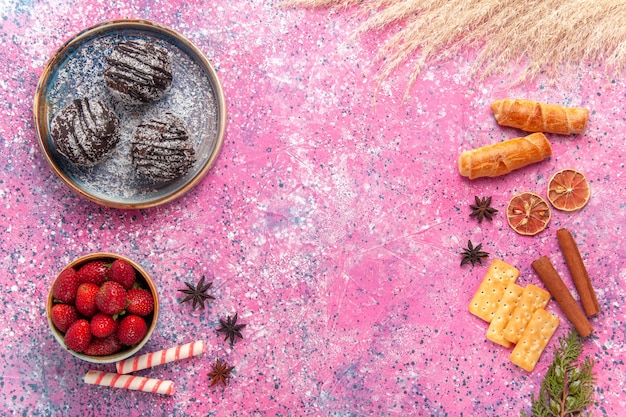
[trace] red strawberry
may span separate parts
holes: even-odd
[[[119,324],[117,332],[117,335],[121,343],[128,345],[134,345],[138,343],[143,339],[147,332],[147,325],[144,319],[136,315],[130,315],[123,318]]]
[[[127,293],[129,303],[125,310],[129,314],[133,314],[141,316],[146,316],[153,312],[154,305],[154,301],[151,292],[147,290],[143,289],[135,288],[131,288]]]
[[[83,353],[87,355],[94,356],[102,356],[111,355],[120,351],[123,347],[123,346],[115,334],[113,334],[105,338],[100,338],[94,337]]]
[[[98,285],[91,283],[84,283],[79,285],[76,295],[75,305],[78,312],[87,317],[92,317],[97,311],[96,302],[95,304],[96,295],[99,289]]]
[[[131,288],[134,284],[136,279],[136,272],[132,265],[126,261],[122,259],[116,259],[111,265],[108,274],[108,278],[112,281],[117,282],[123,286],[127,290]]]
[[[96,313],[92,318],[90,322],[90,330],[93,336],[100,338],[105,338],[116,332],[118,324],[117,320],[113,319],[113,317],[103,313]]]
[[[60,331],[64,333],[67,331],[71,324],[79,319],[78,313],[76,309],[73,305],[67,304],[55,304],[51,310],[51,319],[56,328]]]
[[[65,334],[64,340],[66,345],[68,349],[73,351],[80,352],[84,351],[90,343],[92,336],[90,332],[90,327],[88,321],[84,319],[79,319],[70,326]]]
[[[112,281],[106,281],[99,289],[95,298],[95,303],[98,309],[105,314],[114,315],[119,314],[126,307],[127,301],[127,295],[126,291],[119,283]]]
[[[77,272],[72,268],[65,268],[59,275],[53,284],[52,293],[54,299],[64,303],[70,303],[74,302],[79,282]]]
[[[105,261],[99,260],[94,260],[96,261],[91,261],[81,267],[78,271],[78,277],[80,283],[91,283],[95,284],[99,286],[103,284],[106,280],[109,268],[109,265]]]

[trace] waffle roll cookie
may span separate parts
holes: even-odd
[[[174,385],[172,381],[149,378],[131,375],[128,375],[91,370],[84,376],[84,382],[89,384],[147,392],[169,395],[174,395]]]
[[[117,372],[121,374],[126,374],[179,360],[185,359],[203,354],[206,349],[206,345],[204,341],[197,341],[174,347],[141,355],[133,358],[125,359],[116,363]]]

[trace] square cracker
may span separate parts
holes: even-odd
[[[477,290],[469,304],[469,312],[486,321],[491,322],[494,316],[499,303],[504,293],[505,289],[510,283],[514,283],[519,276],[519,270],[503,261],[498,259],[494,259],[491,264]]]
[[[542,353],[559,325],[559,319],[542,308],[536,310],[524,331],[521,338],[513,350],[510,356],[511,362],[529,372],[533,371]]]
[[[496,311],[487,331],[486,336],[488,340],[490,340],[507,348],[511,347],[513,344],[504,338],[504,330],[513,314],[513,313],[525,288],[515,283],[510,283],[506,288]]]
[[[504,330],[504,338],[510,342],[514,343],[518,343],[527,325],[535,312],[539,309],[545,308],[551,297],[549,292],[532,284],[528,284],[524,290],[513,313]]]

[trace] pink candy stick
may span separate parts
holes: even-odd
[[[206,346],[204,341],[196,341],[187,344],[166,349],[132,358],[119,361],[116,364],[118,374],[125,374],[179,360],[199,355],[205,352]]]
[[[155,379],[142,377],[131,375],[125,375],[91,370],[84,376],[84,383],[119,388],[170,395],[174,395],[174,387],[172,381]]]

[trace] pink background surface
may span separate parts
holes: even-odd
[[[0,332],[0,407],[6,415],[247,416],[438,416],[517,415],[529,406],[551,360],[556,339],[572,328],[553,301],[548,308],[563,322],[534,372],[528,373],[509,363],[507,350],[485,340],[486,324],[467,313],[467,305],[489,264],[460,267],[460,253],[468,239],[521,270],[520,283],[541,285],[529,264],[547,254],[570,288],[574,288],[556,241],[557,228],[572,229],[597,290],[602,312],[592,322],[596,332],[585,341],[585,353],[597,361],[596,415],[624,416],[626,257],[623,247],[626,212],[624,165],[626,121],[624,81],[589,69],[570,71],[555,86],[542,79],[515,87],[505,75],[478,82],[469,77],[473,51],[425,71],[403,102],[409,68],[403,67],[376,90],[376,51],[388,34],[369,34],[352,42],[349,38],[363,17],[350,10],[342,14],[281,8],[277,1],[233,0],[216,2],[132,1],[111,11],[100,1],[38,2],[7,0],[1,2],[0,41],[1,105],[0,226]],[[74,34],[97,23],[118,18],[146,18],[180,31],[203,50],[218,71],[227,99],[228,121],[224,146],[215,166],[192,191],[171,203],[151,209],[126,211],[98,206],[73,194],[50,170],[39,150],[32,121],[32,102],[38,78],[50,56]],[[202,339],[209,345],[205,356],[138,372],[142,376],[175,380],[176,394],[171,397],[85,385],[81,379],[90,368],[114,372],[114,365],[92,365],[72,357],[53,339],[45,319],[45,298],[53,278],[64,265],[82,254],[106,250],[127,255],[149,270],[159,287],[162,312],[155,332],[142,353]],[[550,159],[500,178],[469,181],[457,175],[456,157],[463,150],[522,135],[518,131],[497,126],[488,107],[492,100],[508,96],[586,107],[592,110],[586,134],[573,138],[550,135],[554,153]],[[549,228],[535,238],[516,235],[508,226],[503,213],[511,196],[528,189],[542,194],[553,172],[568,166],[586,172],[593,194],[586,208],[574,213],[554,212]],[[212,280],[215,299],[203,312],[179,303],[184,280],[196,282],[203,274]],[[219,318],[237,313],[246,325],[243,340],[230,347],[216,331]],[[491,196],[499,212],[492,222],[477,223],[468,216],[474,196]],[[210,387],[206,375],[216,357],[236,367],[229,387]]]

